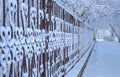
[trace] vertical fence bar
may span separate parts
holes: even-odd
[[[28,26],[30,29],[30,0],[28,0]]]
[[[19,0],[17,0],[17,26],[20,27],[19,22]]]
[[[3,0],[3,26],[5,26],[5,7],[6,9],[5,2],[6,0]]]

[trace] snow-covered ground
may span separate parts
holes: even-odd
[[[86,49],[89,47],[85,46],[87,47],[81,51],[85,51],[87,50],[87,52],[81,57],[81,58],[75,65],[65,76],[66,77],[77,77],[83,66],[88,57],[89,54],[92,48],[93,48],[94,42],[93,43],[88,50]]]
[[[120,77],[120,59],[119,61],[120,57],[120,43],[114,42],[107,42],[103,41],[105,42],[97,42],[95,46],[94,51],[93,51],[91,56],[86,67],[82,76],[83,77]]]

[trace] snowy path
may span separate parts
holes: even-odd
[[[95,50],[93,51],[91,56],[86,67],[82,76],[83,77],[120,77],[120,43],[114,42],[97,42],[95,46]]]
[[[66,77],[77,77],[82,68],[85,63],[87,59],[89,54],[90,54],[92,47],[93,49],[94,43],[94,41],[92,44],[85,54],[84,53],[83,57],[80,58],[80,59],[75,65],[65,76]],[[87,45],[85,49],[82,50],[85,51],[86,51],[87,47],[88,48]]]

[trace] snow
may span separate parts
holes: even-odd
[[[120,60],[119,62],[120,56],[120,43],[116,42],[107,42],[103,41],[105,42],[97,42],[95,46],[94,51],[93,51],[91,56],[86,67],[82,76],[83,77],[120,77]]]
[[[93,46],[94,42],[93,43],[91,46],[85,54],[85,55],[81,57],[81,58],[75,65],[65,76],[66,77],[77,77],[77,76],[82,68],[85,62],[86,61],[89,54]],[[86,45],[86,49],[85,47],[81,52],[86,51],[87,47]]]
[[[60,0],[62,1],[66,4],[70,5],[69,6],[68,8],[72,11],[74,11],[74,13],[72,12],[73,14],[77,14],[78,18],[82,21],[81,22],[85,20],[85,22],[83,22],[85,26],[92,26],[92,28],[99,28],[99,29],[101,28],[108,29],[110,24],[112,25],[115,30],[116,34],[117,33],[119,39],[120,37],[120,29],[119,31],[120,27],[119,25],[120,21],[119,22],[120,18],[120,0]],[[72,8],[70,7],[71,5],[72,7]]]
[[[105,39],[102,38],[106,35],[107,36],[106,39],[113,39],[118,42],[118,38],[119,36],[120,38],[120,7],[120,0],[53,0],[68,12],[72,14],[73,16],[81,21],[81,25],[93,27],[91,28],[96,29],[105,29],[106,32],[101,32],[100,39],[97,40],[100,41],[104,41],[105,42],[103,42],[97,42],[95,47],[95,51],[94,51],[86,69],[83,75],[83,77],[104,77],[116,77],[120,76],[120,70],[118,69],[120,64],[118,61],[119,61],[120,52],[120,44],[116,42],[106,42],[105,41]],[[67,73],[66,77],[77,77],[77,73],[78,74],[87,58],[90,51],[87,51],[87,52],[80,60],[75,66],[69,73]],[[113,38],[109,37],[110,35],[111,37],[112,33],[111,29],[109,31],[110,25],[113,26],[117,34],[118,34],[118,37],[116,37],[116,36]],[[3,6],[2,1],[4,0],[1,0],[0,3],[0,16],[4,16],[3,15],[2,8]],[[11,19],[15,16],[12,16],[12,18],[5,21],[9,22],[16,21],[14,20],[18,17],[16,16],[12,21]],[[87,42],[89,38],[83,38],[84,40],[85,45],[89,42]],[[4,17],[0,18],[0,25],[2,25],[3,19],[3,18]],[[88,37],[87,36],[87,32],[86,31],[86,35],[82,35],[81,36],[81,40],[82,38],[84,36]],[[32,12],[33,11],[36,13],[36,9],[34,8],[32,8]],[[34,19],[32,17],[31,22],[33,23],[34,27],[35,25],[32,20]],[[45,31],[43,29],[43,35],[40,36],[46,36],[44,35]],[[28,33],[31,33],[32,31],[33,30],[29,30]],[[6,12],[6,16],[5,20],[6,19],[8,15]],[[48,14],[46,14],[47,20],[48,18]],[[2,32],[3,28],[0,28],[1,32]],[[7,11],[7,7],[6,6],[5,11]],[[23,19],[25,19],[25,17],[23,14]],[[43,13],[43,11],[39,10],[40,12]],[[10,24],[12,25],[13,28],[14,26],[14,24]],[[8,36],[3,39],[9,38]],[[9,44],[11,44],[10,47],[13,43],[13,42]],[[11,1],[15,1],[13,0],[8,0]],[[21,22],[21,18],[20,17],[20,22]],[[27,19],[23,21],[28,21],[27,20]],[[0,46],[4,46],[3,44]],[[36,14],[35,13],[35,16],[36,18]],[[66,38],[69,39],[70,41],[70,38]],[[77,39],[78,41],[78,38],[74,38]],[[84,52],[84,49],[83,51],[80,52]],[[10,5],[8,6],[7,4],[8,8]],[[35,5],[36,7],[38,6],[36,5]],[[55,17],[51,18],[54,19],[54,18]],[[70,24],[69,24],[67,25],[72,25]],[[17,30],[16,27],[15,30]],[[60,39],[58,38],[57,38],[58,40]],[[29,43],[29,41],[26,42]],[[85,46],[86,48],[88,47],[86,46]],[[71,54],[70,52],[69,56]],[[26,24],[25,22],[23,23]],[[7,22],[6,25],[8,24]],[[19,24],[22,25],[21,23]],[[31,41],[31,36],[30,39]],[[29,0],[25,0],[27,1]],[[37,0],[33,0],[35,1]],[[12,9],[11,11],[13,11]],[[43,14],[42,15],[43,18]],[[7,34],[6,32],[5,34]],[[14,41],[13,39],[12,41]],[[86,39],[87,41],[85,41]],[[40,22],[39,23],[40,25]],[[14,28],[13,29],[14,31]]]

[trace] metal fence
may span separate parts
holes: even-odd
[[[82,23],[67,11],[56,3],[55,1],[51,0],[0,0],[0,77],[64,77],[65,73],[69,71],[72,67],[81,57],[85,52],[86,51],[82,52],[82,51],[86,46],[90,45],[93,40],[93,32],[90,28],[83,27]]]

